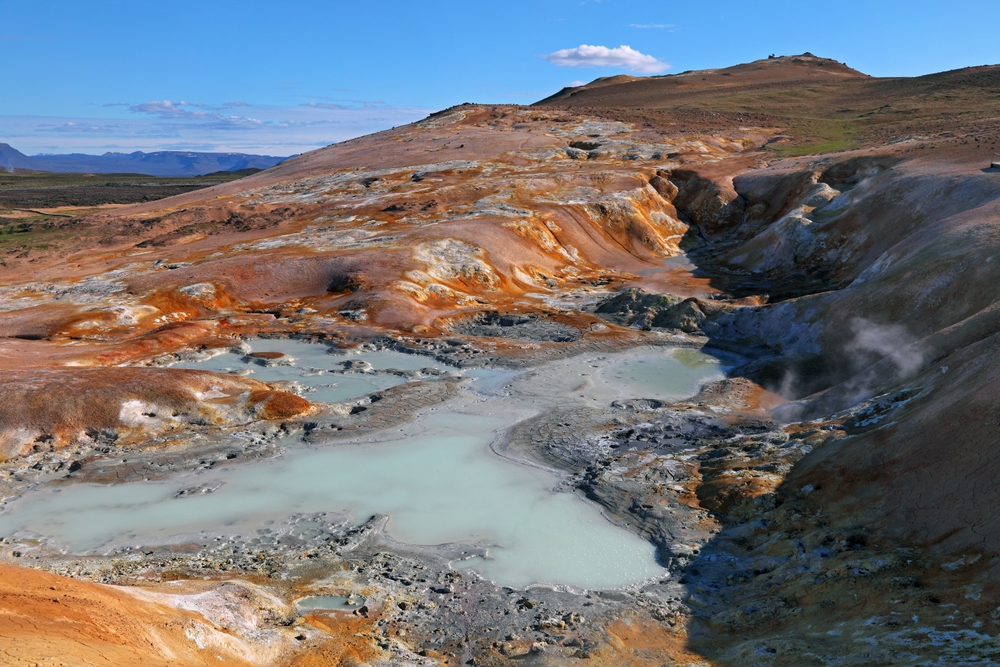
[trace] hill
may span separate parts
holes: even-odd
[[[623,75],[600,78],[586,85],[567,88],[535,104],[540,105],[558,104],[594,106],[609,104],[616,106],[636,105],[646,107],[660,107],[671,104],[673,96],[753,86],[779,85],[784,86],[795,83],[822,83],[871,78],[839,62],[806,53],[802,55],[774,57],[726,68],[688,71],[677,74],[648,77],[640,77]]]
[[[123,173],[142,174],[160,177],[183,177],[207,175],[216,172],[229,172],[251,169],[262,170],[274,167],[288,158],[282,157],[237,153],[222,153],[179,151],[169,151],[120,153],[110,152],[100,155],[78,154],[60,154],[27,156],[5,143],[0,143],[0,169],[11,171],[15,169],[28,169],[42,171],[72,173]]]
[[[768,148],[782,155],[796,155],[877,145],[908,137],[920,137],[962,129],[995,146],[1000,126],[1000,96],[1000,66],[973,67],[916,77],[873,78],[834,60],[805,55],[770,58],[723,69],[704,70],[657,77],[611,77],[574,88],[567,88],[533,105],[565,107],[606,116],[614,109],[613,117],[659,127],[674,126],[695,132],[728,125],[757,125],[781,129]]]
[[[40,166],[32,159],[5,143],[0,143],[0,170],[9,172],[20,169],[33,170],[41,170]]]

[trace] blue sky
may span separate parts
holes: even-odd
[[[420,118],[429,112],[462,102],[532,103],[573,82],[624,72],[667,73],[731,65],[768,56],[810,51],[878,76],[917,75],[972,65],[1000,63],[1000,3],[996,0],[937,2],[877,0],[816,3],[797,1],[550,0],[486,2],[439,0],[380,1],[130,0],[0,0],[0,139],[27,153],[123,150],[228,150],[282,155],[302,151]]]

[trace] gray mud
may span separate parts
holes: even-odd
[[[454,333],[470,336],[482,337],[505,338],[543,343],[543,342],[564,343],[576,341],[581,338],[581,333],[577,328],[536,315],[526,314],[514,314],[486,313],[453,323],[450,328]]]

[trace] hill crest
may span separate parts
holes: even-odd
[[[645,87],[654,85],[658,88],[688,92],[726,87],[787,83],[795,81],[820,81],[871,78],[865,74],[833,59],[823,58],[807,52],[799,55],[787,56],[776,56],[723,68],[684,71],[680,73],[643,77],[624,75],[602,77],[582,86],[564,88],[557,93],[536,103],[540,105],[563,104],[575,97],[608,87],[638,83]]]

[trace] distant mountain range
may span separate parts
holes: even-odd
[[[0,170],[7,171],[22,169],[56,172],[103,173],[136,173],[162,177],[198,176],[221,171],[234,171],[251,168],[268,169],[289,158],[237,153],[221,153],[178,151],[171,151],[120,153],[109,152],[102,155],[72,154],[27,156],[5,143],[0,143]]]

